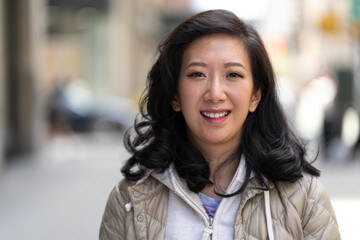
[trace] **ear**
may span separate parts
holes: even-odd
[[[179,112],[181,111],[181,107],[178,100],[177,96],[175,96],[171,103],[174,111]]]
[[[256,90],[255,90],[252,96],[250,103],[249,110],[250,112],[254,112],[259,104],[261,99],[261,90],[260,88]]]

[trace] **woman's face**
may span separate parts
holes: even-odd
[[[233,150],[239,146],[243,124],[249,112],[255,111],[261,97],[261,92],[254,90],[250,63],[247,52],[242,42],[231,36],[223,34],[213,34],[198,38],[187,47],[184,53],[179,77],[178,92],[172,104],[175,111],[181,111],[185,119],[187,126],[188,136],[191,142],[201,151],[213,146],[220,146],[224,148],[224,151]]]

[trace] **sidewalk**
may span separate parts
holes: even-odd
[[[105,136],[83,135],[70,138],[58,138],[48,143],[47,148],[36,157],[19,159],[3,170],[0,176],[0,239],[13,240],[27,239],[32,240],[79,240],[98,239],[98,232],[107,197],[112,189],[121,177],[120,170],[123,161],[128,155],[122,146],[121,137],[111,136],[110,140]]]
[[[318,167],[322,170],[322,174],[320,180],[324,185],[328,191],[337,217],[341,235],[343,240],[353,240],[358,239],[358,231],[359,225],[358,216],[360,216],[360,190],[359,186],[360,180],[360,158],[354,163],[343,165],[338,163],[334,164],[326,165],[322,162]]]
[[[98,134],[94,135],[82,135],[70,137],[59,137],[49,141],[46,148],[36,156],[20,158],[14,161],[1,172],[0,179],[0,239],[13,240],[23,239],[36,240],[66,240],[98,239],[98,232],[101,219],[108,195],[113,187],[121,178],[120,169],[123,162],[129,155],[124,149],[122,143],[122,136]],[[357,218],[360,214],[360,189],[358,185],[360,181],[360,161],[351,165],[334,164],[326,165],[323,160],[315,163],[322,171],[321,181],[329,192],[339,222],[342,238],[346,240],[356,239],[358,223]]]

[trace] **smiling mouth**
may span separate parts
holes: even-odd
[[[230,115],[230,111],[225,111],[223,112],[214,113],[210,112],[212,113],[208,112],[200,112],[201,114],[202,115],[209,118],[216,119],[224,117],[228,115],[229,113]]]

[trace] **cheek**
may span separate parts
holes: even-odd
[[[179,84],[178,90],[179,94],[179,100],[182,110],[187,109],[192,106],[200,99],[201,99],[201,94],[199,90],[200,89],[195,86],[191,86],[188,84],[186,84],[182,83],[184,84]]]
[[[239,88],[232,88],[231,90],[232,102],[236,105],[244,107],[248,107],[250,104],[252,96],[251,92],[252,92],[251,88],[245,87],[246,88],[243,87]]]

